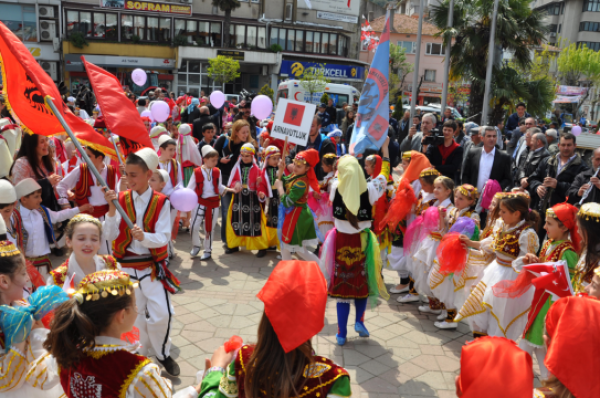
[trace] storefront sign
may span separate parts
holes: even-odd
[[[581,100],[581,96],[579,95],[575,96],[571,96],[557,95],[553,103],[577,103]]]
[[[87,61],[102,67],[121,67],[157,69],[175,69],[176,64],[175,59],[153,58],[116,56],[96,55],[85,55]],[[80,58],[82,54],[66,54],[65,59],[66,71],[84,71],[83,64]]]
[[[245,53],[242,51],[233,51],[221,50],[217,50],[217,56],[225,56],[234,59],[234,60],[243,61],[245,60]]]
[[[321,11],[317,11],[317,18],[341,22],[354,23],[358,23],[358,17],[354,16],[339,14],[328,12]]]
[[[283,60],[282,63],[280,74],[290,76],[296,78],[301,78],[304,72],[307,68],[316,67],[314,68],[322,69],[325,77],[334,79],[338,78],[345,79],[363,80],[364,71],[364,67],[359,67],[357,66],[321,63],[303,62],[297,61]]]
[[[560,95],[585,95],[588,89],[587,87],[586,87],[560,85],[557,88],[556,93]]]
[[[59,54],[55,52],[52,43],[28,43],[24,43],[32,55],[36,60],[59,61],[60,59]]]
[[[312,8],[307,5],[308,2],[304,0],[299,0],[297,3],[297,7],[300,9],[310,9],[318,11],[325,11],[330,13],[334,13],[353,16],[358,17],[359,13],[360,1],[356,0],[351,0],[349,4],[347,0],[326,0],[310,1]]]
[[[143,1],[117,0],[100,0],[100,6],[104,8],[119,8],[127,10],[142,11],[161,13],[181,14],[186,15],[192,15],[192,5],[187,5],[172,3],[163,3]]]
[[[310,130],[316,109],[316,105],[307,103],[292,101],[283,98],[279,98],[271,132],[271,137],[281,139],[298,145],[305,146],[309,137]]]

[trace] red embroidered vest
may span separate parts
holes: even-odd
[[[349,377],[348,372],[343,368],[337,365],[332,361],[324,357],[314,356],[314,364],[307,365],[303,373],[303,379],[301,379],[304,386],[300,395],[301,398],[325,398],[335,381],[344,376]],[[253,346],[245,345],[239,351],[234,364],[239,393],[237,397],[245,397],[245,388],[244,383],[246,371],[246,365],[249,361],[255,347]],[[262,389],[261,391],[261,397],[265,396]]]
[[[78,206],[81,206],[89,203],[89,198],[91,195],[91,187],[94,182],[91,171],[86,163],[82,163],[80,166],[80,176],[74,191],[75,196],[74,200]],[[116,185],[116,170],[113,166],[109,165],[107,166],[107,175],[106,182],[110,190],[114,190]],[[91,215],[95,217],[100,217],[106,214],[108,210],[108,205],[95,207],[94,211]]]
[[[68,271],[69,263],[69,258],[63,264],[50,272],[54,282],[57,286],[62,287],[65,282],[65,278]],[[109,255],[99,255],[104,261],[108,270],[117,270],[117,262],[113,256]]]
[[[171,159],[170,161],[171,165],[171,169],[169,173],[171,183],[173,187],[177,185],[178,181],[178,171],[179,171],[178,167],[178,163],[176,159]]]
[[[198,203],[208,208],[214,209],[219,206],[220,202],[219,190],[219,186],[220,170],[216,167],[212,169],[211,173],[213,186],[216,196],[208,198],[202,198],[203,192],[204,178],[204,174],[201,167],[194,168],[194,172],[196,183],[196,188],[195,190],[198,197]]]
[[[152,233],[155,231],[155,226],[162,208],[167,200],[166,196],[153,190],[151,198],[142,223],[144,231]],[[130,230],[124,220],[121,220],[119,227],[119,234],[117,238],[113,243],[113,254],[116,259],[121,260],[127,255],[127,249],[131,243],[133,238]],[[131,190],[127,190],[119,193],[119,202],[132,222],[136,224],[136,213]],[[157,263],[164,260],[168,257],[167,244],[163,247],[155,249],[149,249],[153,260]]]
[[[547,249],[551,245],[552,241],[548,239],[545,243],[540,252],[540,263],[551,262],[556,262],[560,260],[565,251],[570,250],[576,253],[576,251],[570,241],[565,241],[559,244],[546,256]]]
[[[77,165],[78,157],[76,156],[72,156],[71,159],[69,159],[66,172],[67,174],[71,173],[76,166]]]
[[[520,252],[519,242],[520,234],[527,229],[531,228],[526,222],[524,224],[512,231],[508,232],[499,231],[496,235],[494,241],[494,250],[515,259],[517,258]]]
[[[12,231],[7,231],[16,239],[18,248],[23,253],[25,253],[26,245],[27,243],[24,235],[24,231],[22,219],[21,215],[19,210],[15,208],[11,216],[11,227]]]
[[[84,397],[121,398],[126,396],[127,390],[135,377],[143,367],[152,362],[146,357],[134,354],[122,349],[114,351],[87,351],[81,360],[68,369],[60,368],[60,381],[66,396],[70,398],[79,398]]]

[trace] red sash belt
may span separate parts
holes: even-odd
[[[108,204],[106,205],[98,206],[94,206],[92,212],[86,212],[86,214],[89,214],[96,218],[99,218],[106,215],[106,214],[109,210],[109,206]]]
[[[219,207],[220,203],[220,196],[212,196],[214,197],[204,198],[198,197],[198,203],[206,208],[205,215],[205,227],[206,233],[210,233],[212,230],[212,210]]]

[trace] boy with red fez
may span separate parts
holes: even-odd
[[[255,148],[251,143],[245,143],[240,150],[240,155],[231,173],[227,186],[235,191],[228,213],[227,222],[227,246],[226,255],[239,251],[239,247],[244,247],[248,250],[259,250],[256,256],[260,258],[265,256],[268,245],[268,233],[266,227],[266,220],[260,204],[257,192],[261,171],[255,159]]]
[[[283,260],[291,260],[293,251],[306,261],[318,261],[318,257],[307,248],[308,245],[316,246],[318,242],[312,213],[307,204],[309,188],[318,193],[320,192],[319,184],[313,168],[319,163],[319,152],[314,149],[309,149],[296,154],[293,164],[293,174],[287,177],[283,175],[285,168],[284,161],[279,164],[278,179],[275,183],[281,203],[285,209],[284,219],[281,234],[281,255]]]
[[[105,198],[109,205],[104,228],[108,240],[113,241],[113,255],[119,262],[123,270],[128,273],[134,281],[139,281],[140,287],[136,292],[138,315],[135,325],[140,331],[140,341],[145,348],[152,347],[158,360],[170,375],[177,376],[180,372],[179,366],[170,356],[171,339],[170,334],[174,311],[171,302],[171,295],[179,291],[179,281],[168,269],[168,246],[171,236],[170,202],[166,196],[151,189],[148,183],[159,163],[158,156],[152,148],[144,148],[128,156],[125,167],[125,172],[129,189],[118,194],[111,190],[105,190]],[[135,226],[130,230],[112,203],[116,198]]]
[[[69,208],[69,197],[79,206],[89,204],[93,206],[93,210],[88,213],[104,222],[104,216],[109,211],[109,206],[104,197],[104,193],[95,176],[86,163],[82,163],[62,179],[57,186],[56,190],[59,196],[58,202],[64,208]],[[104,151],[108,149],[103,146],[96,146],[88,142],[85,150],[93,164],[109,187],[109,190],[115,190],[116,185],[118,178],[117,168],[111,165],[106,165],[105,160],[106,156]],[[112,252],[111,243],[103,237],[99,254],[109,254]]]
[[[377,177],[367,182],[357,159],[349,155],[342,156],[338,162],[338,180],[333,183],[331,189],[330,200],[333,204],[333,212],[335,228],[328,233],[321,251],[321,266],[328,280],[328,294],[337,299],[338,332],[336,338],[338,345],[346,344],[348,318],[350,311],[350,304],[353,300],[356,309],[355,330],[361,337],[369,337],[369,333],[364,323],[364,317],[368,297],[374,307],[380,295],[387,300],[389,297],[382,279],[382,265],[378,239],[372,231],[373,206],[387,191],[387,182],[389,175],[389,137],[382,146],[383,164],[381,172]]]
[[[544,337],[548,351],[545,360],[545,364],[551,375],[548,380],[543,382],[544,387],[535,390],[534,397],[539,398],[595,398],[600,397],[600,383],[598,379],[598,371],[600,367],[600,342],[596,333],[600,328],[600,301],[594,298],[572,297],[566,297],[560,299],[550,307],[546,319],[546,333]]]
[[[198,197],[198,205],[192,212],[192,226],[191,231],[193,248],[190,253],[192,258],[196,257],[200,252],[201,246],[199,232],[201,226],[203,226],[205,234],[204,243],[204,252],[200,260],[205,261],[211,258],[212,246],[212,232],[215,228],[219,213],[219,208],[221,196],[225,191],[234,192],[223,185],[220,171],[216,166],[219,159],[219,153],[209,146],[202,147],[202,157],[204,164],[200,167],[196,168],[189,181],[187,188],[195,191]]]
[[[524,262],[526,264],[566,261],[569,269],[570,279],[573,279],[580,249],[580,239],[576,221],[578,209],[574,206],[566,203],[559,203],[546,211],[546,222],[544,226],[549,238],[541,249],[539,258],[531,253],[526,255]],[[519,347],[531,354],[535,353],[539,364],[541,379],[546,379],[548,375],[547,370],[543,364],[546,351],[543,338],[544,330],[544,322],[547,313],[553,301],[550,293],[543,291],[536,291],[528,317],[528,321]]]
[[[206,373],[201,385],[200,398],[265,398],[269,397],[338,398],[351,396],[350,378],[346,370],[325,357],[315,355],[311,339],[323,329],[327,297],[327,284],[316,262],[281,261],[275,268],[263,288],[257,296],[264,304],[264,312],[259,326],[257,343],[253,345],[245,345],[238,351],[227,352],[224,346],[219,347],[214,353],[210,362],[211,367]],[[293,318],[302,313],[302,322],[298,322]]]
[[[503,337],[493,337],[487,336],[475,340],[462,347],[460,375],[455,380],[457,397],[466,398],[532,398],[533,381],[532,360],[529,355],[517,347],[515,342]]]

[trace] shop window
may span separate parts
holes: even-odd
[[[329,34],[327,33],[322,33],[322,38],[321,53],[326,54],[328,53],[329,43]]]
[[[224,85],[225,89],[224,93],[229,94],[237,94],[241,91],[243,86],[241,77],[239,77],[233,82],[228,83]]]
[[[35,5],[28,5],[10,4],[2,3],[2,12],[0,17],[0,21],[4,23],[18,38],[25,42],[38,42],[38,36]]]
[[[429,82],[435,82],[436,72],[435,70],[425,70],[424,81]]]
[[[257,47],[260,49],[266,49],[266,28],[264,27],[258,27]]]
[[[202,90],[203,91],[208,94],[216,90],[221,90],[223,89],[222,85],[219,85],[209,78],[207,73],[208,63],[203,64],[199,61],[193,60],[183,60],[180,68],[178,71],[177,83],[178,81],[178,91],[189,92],[196,96],[198,96]]]

